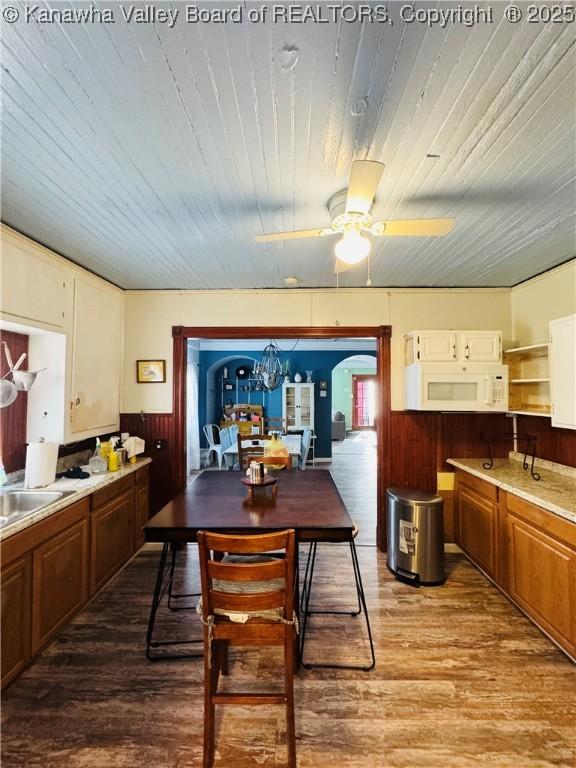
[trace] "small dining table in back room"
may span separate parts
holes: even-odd
[[[153,648],[168,645],[181,645],[181,641],[153,641],[155,615],[166,590],[173,599],[172,584],[174,577],[174,555],[178,545],[197,541],[197,531],[204,530],[221,533],[258,534],[289,529],[295,529],[297,542],[350,542],[354,526],[331,475],[326,469],[312,472],[283,472],[279,474],[276,501],[263,492],[250,501],[237,473],[204,472],[188,485],[187,489],[176,497],[148,521],[144,528],[145,541],[163,544],[159,563],[147,634],[147,655],[149,659],[163,658],[151,652]],[[169,563],[169,556],[172,550],[173,557]]]

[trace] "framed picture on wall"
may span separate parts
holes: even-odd
[[[328,381],[326,380],[321,380],[319,383],[319,390],[322,391],[327,391],[328,387]]]
[[[137,374],[137,383],[162,383],[166,382],[166,360],[136,360]]]

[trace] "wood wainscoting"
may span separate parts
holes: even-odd
[[[12,405],[2,410],[2,415],[0,429],[0,453],[6,472],[11,472],[23,469],[25,465],[26,447],[27,393],[21,391]],[[28,336],[4,330],[0,330],[0,340],[5,341],[10,351],[14,364],[22,353],[28,353]],[[4,376],[9,370],[3,349],[0,349],[0,377]],[[24,370],[28,368],[26,360],[23,365]]]
[[[533,435],[537,438],[536,447],[536,457],[569,466],[576,467],[576,430],[566,429],[551,426],[550,418],[531,416],[518,416],[518,432]]]
[[[150,514],[155,514],[173,498],[174,492],[173,468],[174,464],[174,417],[172,413],[122,413],[120,417],[120,430],[145,439],[146,445],[145,454],[153,459],[150,468]],[[166,449],[156,449],[154,441],[158,439],[165,440]]]

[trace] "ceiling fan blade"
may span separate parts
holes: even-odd
[[[350,264],[342,261],[337,258],[335,262],[334,269],[334,274],[339,274],[343,272],[347,271],[360,265],[356,264]]]
[[[437,219],[426,219],[379,221],[373,223],[369,230],[373,235],[380,236],[440,236],[447,235],[453,228],[455,224],[455,218],[441,218]]]
[[[337,233],[331,228],[300,230],[294,231],[274,233],[258,235],[255,238],[257,242],[272,242],[282,240],[316,237],[320,237]]]
[[[352,163],[349,180],[346,202],[346,213],[352,212],[366,214],[370,211],[385,165],[376,161],[357,160]]]

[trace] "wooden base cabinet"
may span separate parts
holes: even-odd
[[[134,550],[136,551],[145,544],[143,529],[149,518],[150,507],[149,500],[149,484],[148,467],[144,467],[136,474],[134,498],[134,516],[135,520],[134,533]]]
[[[459,472],[457,477],[458,519],[457,529],[458,533],[457,542],[471,560],[491,577],[496,580],[498,576],[499,548],[499,519],[498,488],[474,476]]]
[[[456,474],[457,518],[456,541],[466,554],[527,616],[572,657],[576,657],[576,525],[553,513],[522,499],[468,473],[458,470]]]
[[[147,522],[149,511],[149,468],[144,466],[97,491],[0,542],[1,630],[1,683],[2,689],[16,678],[42,649],[54,639],[70,619],[86,604],[90,597],[103,587],[143,544],[141,528]]]
[[[572,655],[576,656],[576,526],[532,504],[510,494],[506,494],[507,513],[506,518],[509,580],[508,591],[511,598],[548,634]]]
[[[114,498],[103,506],[92,512],[91,519],[91,594],[97,592],[132,555],[134,551],[134,495],[132,489]]]
[[[1,585],[1,682],[2,689],[17,676],[29,662],[31,655],[30,643],[31,633],[31,576],[32,572],[31,555],[29,554],[2,568],[0,573]]]
[[[36,653],[53,638],[70,618],[87,602],[89,566],[88,547],[89,528],[87,519],[83,519],[66,530],[35,549],[33,553],[33,605],[32,654]]]

